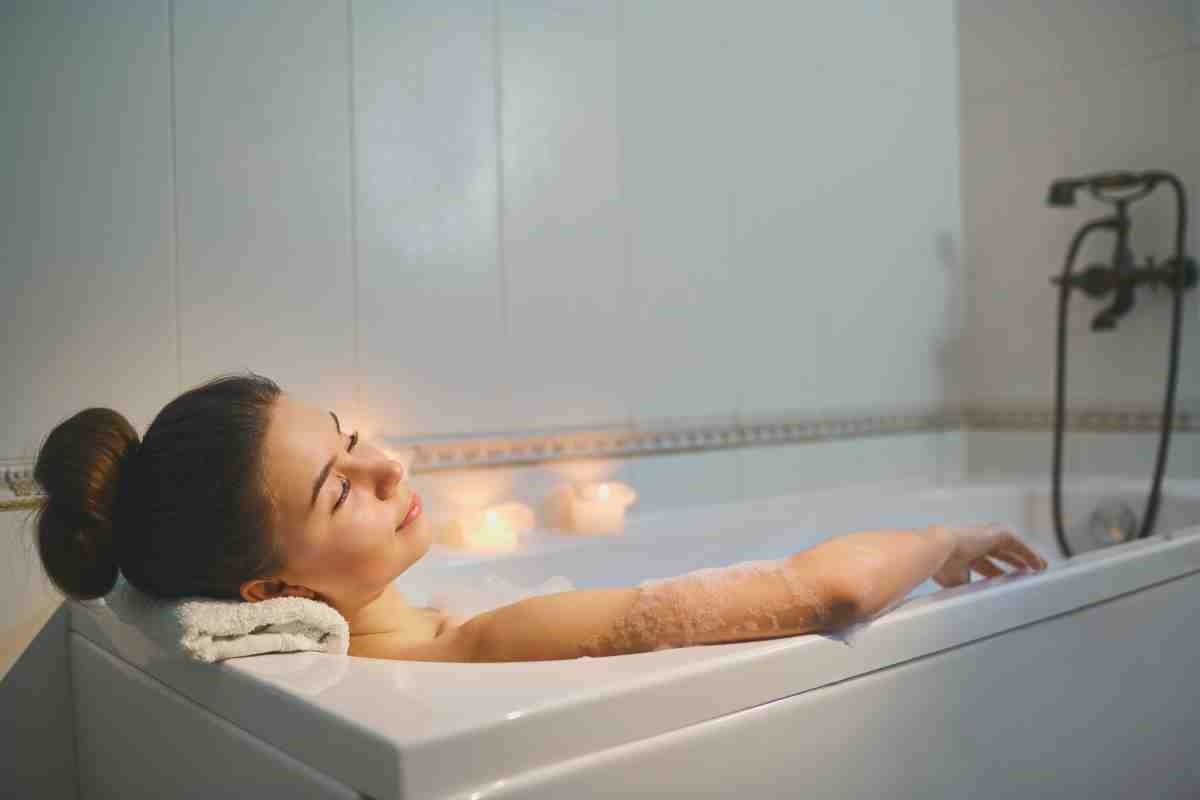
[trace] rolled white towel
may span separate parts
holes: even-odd
[[[104,603],[119,621],[134,628],[167,652],[210,663],[230,658],[268,653],[311,651],[339,654],[347,654],[349,641],[348,623],[338,611],[325,603],[301,597],[282,597],[256,602],[193,597],[172,599],[154,598],[136,589],[121,576],[113,590],[104,598]]]

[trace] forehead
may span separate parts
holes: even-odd
[[[264,471],[269,490],[274,497],[279,510],[286,515],[307,514],[313,484],[321,468],[337,450],[337,430],[328,410],[295,400],[282,394],[273,405],[264,448]]]

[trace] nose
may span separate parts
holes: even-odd
[[[393,496],[406,477],[406,471],[404,465],[380,452],[356,453],[349,460],[346,469],[357,473],[360,480],[369,485],[373,486],[378,499],[387,499]]]
[[[404,465],[399,462],[383,456],[377,468],[378,477],[376,483],[378,496],[382,499],[387,499],[394,495],[406,476]]]

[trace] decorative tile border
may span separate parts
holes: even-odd
[[[744,421],[690,420],[525,434],[413,440],[384,439],[387,446],[412,452],[411,469],[414,474],[461,470],[533,465],[561,460],[619,458],[854,439],[879,436],[959,430],[1039,432],[1053,430],[1054,412],[1038,407],[916,411],[844,417],[763,417]],[[1098,433],[1158,432],[1161,415],[1144,409],[1086,409],[1067,413],[1067,430]],[[0,511],[37,507],[41,496],[33,479],[31,463],[0,465]],[[1177,412],[1175,432],[1200,432],[1200,411]]]
[[[0,511],[37,507],[40,503],[40,495],[33,477],[33,464],[14,464],[16,465],[0,466],[0,478],[4,478],[0,485]]]
[[[960,426],[960,415],[952,412],[922,411],[873,416],[828,418],[776,417],[744,422],[685,421],[624,427],[558,431],[531,435],[483,437],[437,441],[385,440],[387,445],[412,451],[411,467],[414,473],[494,467],[522,466],[567,459],[602,458],[623,458],[779,444],[787,444],[954,429]]]
[[[1108,433],[1159,432],[1162,418],[1161,412],[1143,409],[1087,408],[1066,413],[1065,429],[1075,432]],[[990,431],[1053,431],[1055,418],[1053,410],[1041,407],[994,408],[966,409],[963,413],[963,427],[967,430]],[[1174,417],[1173,432],[1200,432],[1200,411],[1177,411]]]

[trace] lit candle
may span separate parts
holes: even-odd
[[[443,525],[438,534],[438,542],[453,548],[484,552],[511,552],[520,548],[520,535],[534,526],[534,515],[532,509],[520,503],[511,502],[487,508],[481,511],[470,512]]]
[[[625,511],[636,499],[636,492],[628,485],[617,481],[577,485],[569,496],[569,528],[575,532],[586,534],[608,534],[621,532],[624,528]]]

